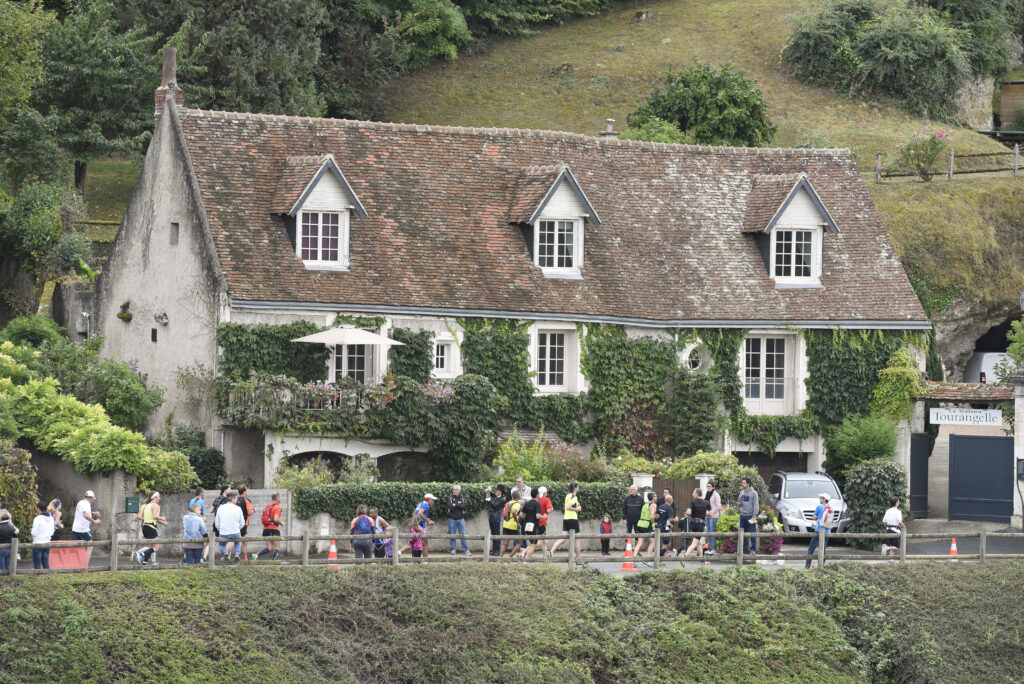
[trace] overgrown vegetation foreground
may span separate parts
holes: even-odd
[[[0,581],[0,681],[229,681],[241,676],[287,681],[330,680],[369,682],[435,681],[542,682],[828,681],[931,682],[954,681],[1019,682],[1024,678],[1024,615],[1017,609],[1024,599],[1024,565],[998,561],[984,565],[838,566],[816,573],[759,570],[650,573],[625,578],[582,572],[501,566],[439,566],[345,570],[268,568],[233,571],[150,572],[116,576],[56,576]]]

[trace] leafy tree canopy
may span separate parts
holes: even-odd
[[[28,102],[33,86],[41,80],[43,75],[42,60],[40,54],[42,38],[49,30],[54,20],[51,14],[43,10],[39,1],[17,2],[10,0],[0,0],[0,129],[4,128],[12,115],[23,108]]]

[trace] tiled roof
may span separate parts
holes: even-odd
[[[317,156],[291,156],[286,158],[280,173],[278,182],[274,188],[275,197],[270,209],[276,214],[286,214],[290,212],[302,193],[329,157],[327,154]]]
[[[917,398],[942,401],[979,403],[998,402],[1007,402],[1013,400],[1013,386],[1009,384],[989,383],[957,383],[925,381],[925,392]]]
[[[522,169],[515,181],[508,219],[510,223],[528,223],[559,176],[566,167],[562,165],[542,167],[530,167]]]
[[[848,150],[720,148],[605,139],[551,131],[443,127],[185,110],[178,114],[231,298],[236,301],[302,303],[315,306],[524,313],[545,317],[608,318],[646,322],[707,321],[711,324],[799,321],[928,325],[926,319]],[[806,174],[843,231],[826,242],[819,289],[775,289],[754,237],[742,233],[754,177]],[[283,175],[291,157],[333,155],[369,215],[351,220],[350,272],[307,271],[295,254],[280,214]],[[508,220],[525,167],[568,165],[604,224],[586,227],[582,279],[548,279],[532,264],[522,231]]]
[[[742,229],[746,233],[756,233],[764,231],[772,219],[781,207],[800,178],[800,174],[780,174],[776,175],[754,175]]]

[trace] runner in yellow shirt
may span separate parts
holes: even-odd
[[[569,491],[565,497],[563,508],[564,513],[563,520],[563,531],[566,535],[571,531],[580,532],[579,521],[579,513],[581,509],[577,495],[579,487],[578,483],[574,482],[569,485]],[[554,542],[548,555],[553,555],[554,551],[567,539],[563,537]],[[581,550],[580,541],[577,537],[575,541],[575,549],[576,557],[581,557]]]

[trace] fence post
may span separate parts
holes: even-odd
[[[118,543],[116,533],[112,528],[112,533],[110,543],[110,571],[115,573],[118,569]]]
[[[1015,143],[1014,147],[1013,158],[1013,177],[1016,178],[1018,174],[1019,162],[1019,153],[1020,147],[1019,143]]]
[[[489,561],[491,546],[491,534],[489,526],[485,533],[484,542],[483,558],[483,562],[486,563]]]
[[[954,169],[954,159],[955,155],[953,147],[949,147],[948,165],[947,180],[951,181],[953,177]]]
[[[737,530],[736,550],[737,562],[737,567],[742,567],[743,563],[743,553],[744,531],[742,525],[738,525]]]
[[[13,577],[16,575],[18,560],[18,546],[19,540],[15,535],[11,541],[11,547],[10,551],[11,555],[10,560],[9,575]]]
[[[392,525],[391,529],[392,533],[392,565],[398,565],[400,557],[400,553],[399,552],[400,546],[398,529],[396,525]]]
[[[575,530],[569,530],[568,555],[568,566],[570,570],[575,568]]]
[[[661,532],[660,527],[655,527],[654,547],[655,545],[654,553],[655,553],[653,565],[653,569],[659,569],[661,566],[662,549],[661,538]]]
[[[823,567],[825,560],[826,529],[823,524],[821,524],[819,524],[818,536],[817,559],[818,569],[824,568]]]
[[[979,558],[980,562],[984,562],[986,559],[987,533],[985,529],[980,530],[979,549]]]
[[[881,183],[882,175],[882,162],[881,160],[882,156],[880,152],[876,154],[875,177],[875,183]]]
[[[216,567],[216,557],[219,550],[217,543],[217,537],[214,535],[213,537],[209,537],[207,542],[209,550],[207,556],[208,567],[212,569]]]
[[[308,531],[305,531],[302,536],[302,552],[301,565],[305,566],[309,566],[309,535]]]
[[[901,527],[900,537],[901,535],[900,544],[899,555],[901,563],[905,562],[906,558],[907,538],[906,527]]]

